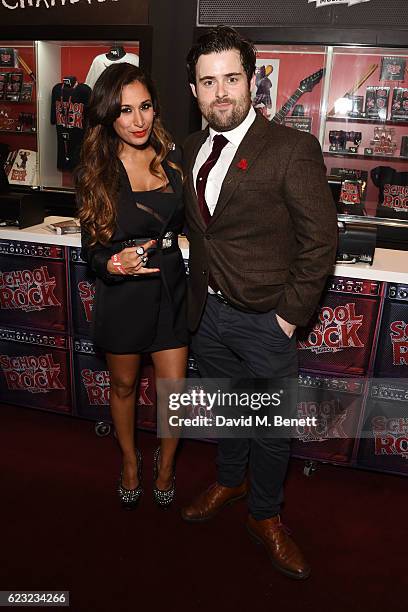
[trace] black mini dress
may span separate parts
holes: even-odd
[[[136,239],[162,238],[169,232],[178,235],[183,228],[184,218],[181,176],[167,162],[173,159],[178,160],[177,152],[170,152],[162,165],[169,182],[166,189],[141,192],[133,192],[125,169],[121,163],[120,189],[117,204],[116,228],[108,247],[100,245],[89,246],[89,236],[82,232],[82,256],[88,263],[97,276],[95,300],[92,316],[92,337],[95,344],[106,352],[121,354],[152,352],[185,346],[189,340],[186,319],[186,282],[184,262],[176,239],[170,248],[159,248],[149,256],[148,267],[157,267],[161,271],[148,276],[112,275],[107,272],[106,265],[112,254],[134,244]]]

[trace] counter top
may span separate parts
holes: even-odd
[[[336,264],[334,271],[334,275],[348,277],[400,283],[408,283],[408,251],[404,251],[387,249],[376,248],[373,265],[363,264]]]
[[[391,250],[376,248],[373,265],[363,264],[337,264],[333,271],[333,276],[366,279],[399,283],[408,283],[408,251]],[[11,240],[77,247],[81,246],[80,234],[72,234],[58,235],[46,227],[49,223],[70,219],[69,217],[61,217],[51,216],[45,218],[44,223],[21,230],[12,227],[0,228],[0,240]],[[180,238],[179,242],[184,258],[188,258],[188,242],[186,238]]]
[[[58,245],[80,247],[81,245],[80,233],[74,234],[57,235],[53,230],[47,229],[47,225],[61,221],[68,220],[72,220],[73,217],[47,216],[42,224],[35,225],[25,229],[21,229],[10,227],[0,228],[0,240],[11,240]]]

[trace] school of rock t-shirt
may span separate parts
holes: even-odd
[[[134,65],[139,67],[139,56],[135,54],[130,53],[126,53],[123,57],[115,60],[111,60],[104,54],[99,55],[95,57],[92,63],[87,76],[85,82],[89,87],[93,88],[97,79],[107,67],[113,64],[126,62]]]
[[[54,85],[52,92],[51,113],[51,123],[56,125],[57,137],[57,169],[64,171],[71,171],[79,164],[80,150],[84,134],[87,110],[92,91],[88,85],[77,83],[73,88],[61,83]]]
[[[397,172],[394,168],[387,166],[378,166],[371,171],[371,177],[375,186],[379,187],[379,198],[377,207],[376,216],[380,217],[401,218],[408,219],[408,172]]]

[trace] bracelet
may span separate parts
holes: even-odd
[[[110,259],[113,265],[120,273],[125,275],[126,273],[125,269],[123,267],[118,254],[113,254]]]

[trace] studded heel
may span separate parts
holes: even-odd
[[[158,489],[154,483],[153,490],[153,497],[156,504],[160,507],[164,509],[169,507],[173,501],[175,496],[175,473],[173,470],[172,484],[170,489],[164,490]],[[158,465],[160,458],[160,446],[155,450],[154,455],[153,478],[155,484],[158,477]]]
[[[117,490],[121,503],[122,508],[126,510],[133,510],[136,508],[143,491],[141,483],[142,463],[142,456],[140,450],[136,448],[137,464],[137,472],[139,484],[136,488],[132,489],[127,489],[123,487],[122,482],[122,478],[123,472],[121,471],[120,477]]]

